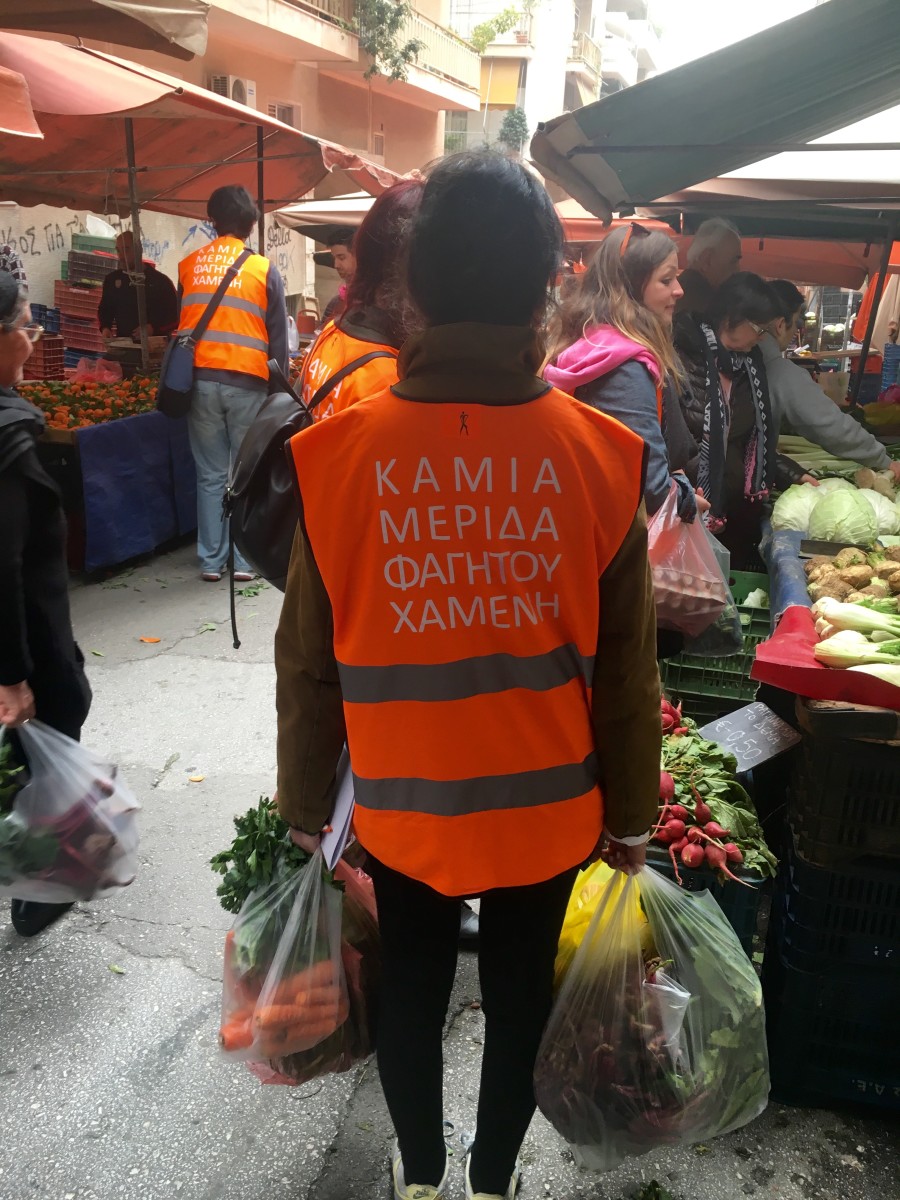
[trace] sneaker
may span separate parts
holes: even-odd
[[[11,922],[18,935],[31,938],[58,920],[73,908],[73,903],[58,903],[40,902],[12,899],[11,904]]]
[[[423,1184],[405,1184],[403,1164],[398,1142],[395,1141],[392,1153],[392,1168],[394,1188],[394,1200],[444,1200],[444,1189],[447,1183],[449,1168],[449,1159],[445,1166],[443,1177],[437,1187]]]
[[[465,1192],[466,1200],[513,1200],[518,1187],[521,1169],[521,1163],[517,1160],[509,1186],[506,1192],[502,1195],[494,1193],[475,1193],[472,1187],[469,1174],[470,1166],[470,1155],[467,1155],[465,1173]]]
[[[208,582],[219,582],[221,579],[221,573],[214,571],[204,571],[201,575],[201,580]]]
[[[233,573],[233,578],[235,582],[242,583],[252,583],[257,577],[253,572],[249,571],[235,570]]]

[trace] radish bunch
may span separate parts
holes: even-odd
[[[663,696],[661,700],[661,718],[663,734],[680,736],[689,732],[688,727],[684,724],[681,705],[674,706]]]
[[[741,865],[744,860],[740,849],[730,838],[730,831],[713,820],[710,809],[695,790],[693,810],[680,803],[673,803],[675,795],[675,781],[667,771],[660,771],[660,815],[651,840],[667,847],[677,881],[682,884],[678,858],[683,866],[696,869],[705,865],[740,883],[745,883],[733,873],[728,864]]]

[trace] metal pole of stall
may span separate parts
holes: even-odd
[[[879,308],[886,282],[892,249],[896,234],[896,224],[892,221],[888,227],[883,248],[880,266],[875,288],[875,292],[867,326],[859,357],[851,395],[851,409],[858,405],[862,379],[873,336]]]
[[[264,186],[264,131],[260,125],[257,129],[257,184],[259,216],[258,229],[259,242],[258,251],[260,255],[265,255],[266,251],[265,238]]]
[[[128,184],[135,258],[133,276],[136,288],[141,350],[142,369],[147,374],[150,366],[150,356],[147,326],[148,318],[145,275],[143,267],[143,257],[137,185],[137,174],[135,150],[133,120],[125,117],[125,133],[128,175]]]

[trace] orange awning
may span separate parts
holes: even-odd
[[[219,185],[241,183],[255,196],[257,188],[257,131],[262,130],[265,161],[265,209],[273,209],[295,200],[318,184],[329,172],[344,171],[358,187],[376,195],[400,177],[392,171],[371,163],[346,148],[308,135],[205,89],[148,68],[86,47],[76,47],[4,32],[0,36],[0,66],[19,72],[26,79],[45,140],[0,139],[3,172],[0,178],[0,199],[27,205],[43,204],[125,214],[129,208],[123,118],[133,118],[136,154],[138,202],[142,208],[193,217],[205,218],[207,197]]]
[[[598,243],[616,229],[632,222],[626,219],[614,219],[609,225],[605,225],[573,199],[566,199],[556,204],[555,208],[563,227],[566,242],[580,244]],[[674,240],[677,236],[667,223],[650,218],[643,218],[636,221],[647,230],[658,230],[669,234]]]
[[[7,134],[21,137],[41,139],[43,135],[34,116],[27,82],[21,74],[0,66],[0,134]]]

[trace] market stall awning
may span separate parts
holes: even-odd
[[[209,3],[205,0],[154,0],[150,3],[137,0],[5,0],[0,0],[0,28],[57,35],[64,34],[135,48],[151,50],[184,60],[206,54]]]
[[[298,202],[278,210],[273,215],[277,224],[295,230],[302,235],[321,242],[326,232],[337,227],[359,227],[373,203],[373,196],[364,192],[358,193],[326,199],[312,199]]]
[[[376,195],[399,177],[392,171],[367,161],[347,148],[308,135],[198,86],[102,52],[4,32],[0,36],[0,65],[24,75],[44,137],[42,142],[0,138],[0,200],[80,208],[99,213],[128,213],[129,205],[123,121],[126,117],[134,120],[137,198],[143,208],[192,217],[205,218],[207,197],[219,185],[238,183],[257,193],[257,130],[261,131],[265,158],[265,209],[279,208],[315,187],[330,172],[343,171],[357,185]]]
[[[900,91],[900,26],[886,0],[831,0],[791,20],[540,126],[531,144],[531,155],[540,168],[590,211],[603,218],[756,162],[772,153],[772,148],[803,144],[891,106]]]
[[[0,66],[0,134],[39,139],[43,136],[34,115],[27,82],[21,74]]]

